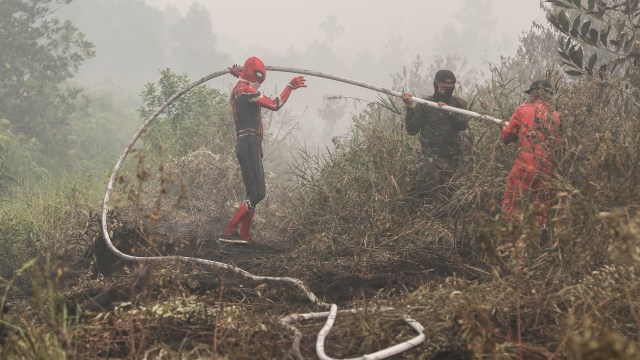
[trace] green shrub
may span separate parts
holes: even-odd
[[[178,157],[184,156],[200,148],[205,148],[216,153],[222,153],[228,151],[234,138],[234,124],[227,98],[218,91],[201,85],[188,92],[176,100],[157,118],[144,137],[144,142],[152,149],[158,153],[165,153],[171,156]],[[176,75],[169,69],[161,71],[161,76],[157,83],[147,84],[142,96],[143,105],[139,110],[141,119],[145,119],[155,112],[166,100],[190,83],[186,75]]]

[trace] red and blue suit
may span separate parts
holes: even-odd
[[[503,144],[517,143],[520,149],[516,156],[506,184],[502,204],[502,208],[507,218],[520,213],[523,199],[529,199],[539,210],[535,215],[539,225],[544,226],[551,200],[548,184],[554,175],[554,167],[549,155],[549,149],[556,141],[560,123],[559,116],[549,103],[538,99],[537,101],[523,103],[516,108],[507,126],[503,128],[500,136]]]
[[[241,204],[229,223],[223,231],[223,237],[229,237],[239,227],[238,234],[241,240],[251,242],[250,231],[256,205],[265,197],[266,189],[262,159],[263,155],[262,146],[262,141],[264,134],[264,128],[261,115],[262,107],[276,112],[285,104],[293,90],[305,86],[305,79],[301,76],[294,77],[285,88],[280,95],[273,99],[265,96],[258,90],[261,84],[266,78],[265,64],[258,57],[249,57],[240,71],[236,66],[230,68],[231,74],[240,78],[231,92],[230,100],[236,131],[236,154],[241,170],[246,193],[245,199]]]

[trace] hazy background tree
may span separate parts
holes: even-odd
[[[120,91],[135,96],[144,84],[154,81],[161,70],[169,68],[196,78],[231,65],[230,56],[216,49],[216,37],[213,33],[209,12],[201,6],[194,3],[183,16],[174,7],[161,11],[149,6],[143,0],[76,0],[60,12],[83,30],[96,46],[97,57],[87,62],[78,76],[82,84]]]
[[[68,4],[71,0],[3,0],[0,5],[0,68],[0,117],[9,121],[11,130],[37,140],[44,146],[47,151],[61,153],[65,151],[63,146],[71,117],[85,107],[80,96],[81,90],[69,86],[64,82],[73,77],[82,62],[94,55],[93,46],[71,22],[58,19],[51,15],[57,6]]]
[[[170,67],[178,71],[184,72],[189,76],[193,78],[198,78],[215,71],[230,65],[232,61],[230,56],[217,50],[216,47],[217,38],[212,29],[211,19],[207,10],[197,3],[193,3],[185,15],[174,22],[169,22],[167,28],[167,34],[170,41],[170,45],[167,49],[167,57],[172,60],[169,63]]]

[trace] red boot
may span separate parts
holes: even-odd
[[[218,240],[225,241],[242,240],[238,236],[236,229],[243,221],[244,218],[249,214],[253,214],[247,205],[246,201],[241,203],[241,204],[232,218],[228,225],[224,228],[223,233]]]
[[[252,243],[252,240],[250,235],[250,231],[254,214],[254,212],[249,212],[243,219],[240,224],[240,226],[239,235],[241,239],[248,242],[248,243]]]

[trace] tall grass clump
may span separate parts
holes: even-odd
[[[406,135],[403,118],[390,103],[376,103],[356,117],[350,133],[334,141],[335,148],[315,154],[303,149],[292,167],[293,183],[292,188],[293,198],[287,212],[289,236],[299,247],[299,254],[319,267],[329,266],[336,270],[365,276],[375,273],[378,266],[393,268],[394,264],[418,261],[415,268],[422,269],[424,264],[418,262],[427,258],[448,258],[460,245],[458,223],[448,218],[446,214],[460,215],[458,206],[467,200],[452,200],[458,180],[441,189],[433,201],[426,202],[415,194],[415,180],[422,154],[417,138]]]
[[[329,239],[340,242],[335,247],[350,247],[356,244],[360,246],[366,243],[367,235],[386,233],[397,225],[393,212],[398,211],[406,212],[408,196],[412,186],[411,177],[412,162],[404,160],[410,158],[417,159],[417,149],[404,139],[401,119],[371,106],[369,113],[357,118],[350,135],[335,140],[335,148],[319,154],[313,154],[305,149],[300,150],[300,156],[292,168],[295,181],[294,188],[299,195],[291,206],[294,225],[297,230],[296,237],[306,237],[312,234],[324,234]],[[345,235],[350,236],[366,228],[370,228],[355,239],[345,239]]]
[[[17,302],[13,305],[20,308],[20,314],[16,311],[8,315],[0,315],[0,323],[2,327],[2,341],[0,345],[0,356],[5,359],[63,359],[76,357],[77,344],[75,340],[75,326],[79,323],[78,308],[73,304],[67,304],[64,295],[64,279],[69,269],[61,257],[43,256],[26,261],[13,275],[10,280],[3,282],[4,291],[0,300],[4,306],[7,299],[7,293],[16,291],[15,284],[21,282],[21,278],[27,278],[30,285],[29,297],[26,303],[21,304]]]
[[[74,262],[83,252],[87,244],[79,241],[83,230],[86,230],[99,202],[100,196],[96,182],[102,182],[98,177],[77,174],[70,178],[60,179],[47,185],[40,183],[32,184],[15,191],[14,195],[0,204],[0,221],[3,225],[0,231],[0,243],[3,249],[0,264],[0,274],[5,277],[30,259],[39,256],[64,256],[68,262]]]

